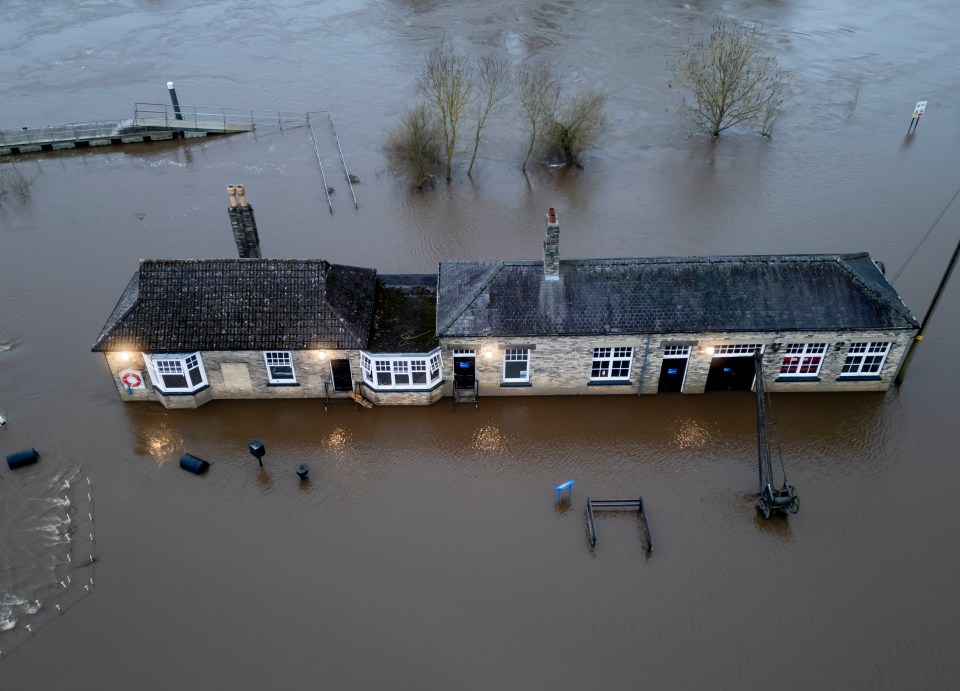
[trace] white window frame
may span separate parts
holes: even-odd
[[[602,346],[593,348],[591,367],[590,381],[624,381],[629,380],[632,369],[633,347]],[[619,373],[622,367],[615,367],[615,363],[621,363],[626,360],[626,374]],[[618,373],[614,374],[615,369]]]
[[[290,351],[264,351],[263,355],[268,377],[268,382],[271,384],[290,385],[297,384],[296,372],[293,363],[292,355]],[[290,371],[290,377],[278,376],[274,368],[284,368],[288,367]]]
[[[426,354],[372,354],[361,351],[360,356],[363,381],[374,390],[431,390],[442,381],[442,361],[439,350]],[[418,375],[423,375],[425,382],[415,382],[414,378]]]
[[[151,381],[155,389],[161,393],[193,393],[207,386],[208,382],[200,352],[192,353],[158,354],[143,353],[143,355]],[[164,376],[182,376],[186,382],[186,386],[172,386],[167,384]]]
[[[784,351],[779,369],[778,378],[805,378],[818,376],[829,344],[825,343],[787,343],[784,347]]]
[[[762,344],[723,344],[714,346],[713,356],[752,356],[756,350],[763,352]]]
[[[855,342],[850,344],[840,373],[839,378],[848,378],[881,376],[882,369],[891,348],[892,342]]]
[[[672,346],[665,346],[663,356],[664,359],[671,358],[689,358],[691,351],[691,345],[681,346],[674,345]]]
[[[503,352],[503,360],[502,383],[527,383],[530,379],[530,349],[526,348],[505,348]],[[520,371],[518,376],[508,377],[507,372],[507,365],[514,362],[522,362],[526,363],[526,368]]]

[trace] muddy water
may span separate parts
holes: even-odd
[[[333,113],[350,170],[361,177],[355,209],[324,130],[318,140],[335,193],[329,213],[311,141],[305,129],[19,158],[14,165],[31,182],[29,199],[4,198],[0,213],[0,404],[2,453],[33,446],[43,451],[41,467],[0,473],[0,519],[7,528],[25,525],[11,493],[78,465],[91,480],[96,504],[97,589],[0,660],[2,688],[343,688],[466,689],[612,686],[751,688],[773,679],[779,688],[898,688],[943,685],[957,676],[958,529],[952,515],[960,390],[952,354],[960,289],[950,283],[901,389],[885,394],[775,396],[786,469],[802,494],[801,512],[788,520],[758,520],[749,495],[756,487],[754,404],[749,394],[482,401],[480,407],[356,411],[348,404],[217,402],[188,413],[121,404],[91,344],[141,257],[233,257],[224,185],[245,182],[256,210],[265,257],[319,257],[396,272],[431,272],[440,257],[538,257],[545,208],[557,207],[566,257],[860,251],[882,258],[908,304],[921,317],[957,238],[960,209],[951,206],[912,260],[910,256],[957,189],[959,19],[956,3],[834,2],[491,2],[149,2],[0,4],[0,128],[130,116],[134,101],[163,102],[171,78],[184,104]],[[381,152],[384,132],[413,98],[414,73],[423,53],[444,32],[472,52],[551,56],[573,87],[600,85],[610,93],[611,134],[582,171],[517,171],[523,140],[509,108],[494,127],[478,173],[425,196],[412,194]],[[714,143],[697,136],[673,114],[678,97],[666,67],[689,34],[705,30],[716,15],[763,21],[796,81],[789,112],[771,140],[734,132]],[[636,522],[626,516],[601,517],[597,551],[587,550],[582,509],[585,499],[641,495],[649,511],[655,553],[644,559]],[[176,467],[184,451],[212,461],[208,475],[195,478]],[[904,137],[913,103],[930,101],[915,137]],[[575,478],[572,505],[556,507],[552,487]],[[268,449],[262,472],[245,449],[256,436]],[[309,484],[299,484],[292,468],[303,461],[312,467]]]

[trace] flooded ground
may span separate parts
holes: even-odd
[[[330,214],[306,129],[5,159],[29,180],[29,196],[3,198],[0,208],[0,416],[0,453],[36,446],[44,458],[16,474],[0,468],[0,520],[9,542],[38,555],[0,572],[0,586],[27,588],[48,548],[25,539],[23,488],[50,499],[52,480],[82,468],[96,500],[96,591],[31,635],[0,632],[2,688],[355,688],[450,689],[616,687],[916,688],[948,685],[958,674],[958,526],[951,516],[958,436],[954,419],[960,392],[950,344],[960,338],[958,282],[949,283],[902,387],[887,394],[774,396],[786,467],[803,500],[798,516],[766,522],[752,508],[756,482],[754,401],[750,394],[481,400],[480,408],[356,409],[339,402],[213,402],[194,412],[120,403],[101,357],[88,351],[140,258],[235,257],[224,186],[244,182],[257,214],[264,257],[324,257],[389,272],[433,272],[440,258],[538,258],[546,207],[558,208],[563,257],[868,251],[883,262],[908,305],[922,318],[957,239],[960,208],[947,206],[960,183],[959,11],[954,2],[703,2],[400,2],[12,2],[0,3],[0,128],[131,116],[134,101],[165,102],[171,78],[183,104],[332,113],[351,172],[361,176],[355,209],[340,171]],[[518,171],[524,140],[511,106],[499,118],[476,173],[425,195],[413,194],[382,153],[385,132],[414,100],[414,78],[423,53],[444,33],[470,52],[552,57],[572,88],[601,85],[610,95],[611,133],[581,171]],[[735,131],[712,143],[678,119],[668,65],[690,34],[705,32],[716,15],[764,22],[782,64],[797,72],[790,108],[771,140]],[[642,496],[649,514],[655,552],[644,559],[636,521],[625,515],[601,517],[596,552],[587,547],[583,514],[585,499]],[[185,451],[211,461],[210,473],[198,478],[176,467]],[[571,505],[554,506],[553,486],[575,479]],[[917,100],[930,102],[915,137],[905,134]],[[262,472],[245,447],[255,437],[267,444]],[[326,170],[337,170],[329,132],[320,134]],[[310,483],[300,484],[292,470],[309,462]]]

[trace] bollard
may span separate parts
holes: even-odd
[[[190,454],[184,454],[180,459],[179,463],[181,468],[198,475],[209,469],[209,463],[206,461]]]
[[[33,448],[29,448],[6,456],[6,460],[10,470],[15,470],[22,467],[36,463],[40,460],[39,453]]]
[[[174,86],[174,82],[168,81],[167,86],[174,111],[176,120],[183,120],[183,118]]]
[[[295,471],[299,478],[302,480],[306,479],[309,472],[309,466],[306,464],[297,464]]]
[[[255,439],[249,442],[248,447],[250,452],[258,461],[260,467],[263,467],[262,458],[265,454],[265,448],[262,441]]]

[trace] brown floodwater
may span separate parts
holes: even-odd
[[[332,113],[350,171],[361,177],[353,206],[329,129],[318,127],[318,143],[335,195],[329,212],[310,135],[303,127],[231,136],[0,159],[0,171],[24,175],[30,194],[0,196],[0,416],[0,454],[35,446],[41,463],[15,472],[0,467],[0,630],[0,689],[342,688],[353,689],[686,688],[948,688],[960,672],[959,523],[954,519],[960,386],[950,344],[960,339],[960,284],[949,282],[901,387],[886,394],[799,394],[773,396],[786,470],[803,501],[798,515],[766,521],[756,512],[756,425],[752,393],[480,400],[478,409],[443,402],[428,408],[362,410],[340,401],[217,401],[191,412],[122,403],[91,345],[141,258],[231,257],[235,255],[224,186],[244,182],[257,214],[264,257],[314,257],[395,272],[431,273],[441,258],[538,258],[547,206],[559,211],[563,257],[590,257],[868,251],[883,262],[908,305],[922,318],[960,233],[960,207],[947,206],[960,184],[960,6],[951,0],[906,5],[892,0],[503,2],[465,4],[440,0],[8,2],[0,3],[0,128],[132,116],[134,101],[164,102],[173,79],[182,104]],[[551,57],[570,89],[600,86],[609,94],[610,133],[580,171],[518,170],[525,140],[512,104],[497,116],[472,181],[460,169],[451,186],[414,194],[381,150],[386,131],[415,100],[415,74],[423,55],[444,34],[472,53]],[[745,132],[727,132],[714,143],[679,119],[668,66],[689,35],[705,32],[717,15],[763,22],[782,64],[796,72],[788,112],[770,140]],[[595,551],[588,548],[583,510],[586,499],[643,495],[655,550],[645,558],[635,518],[601,514]],[[186,452],[212,462],[204,477],[184,473],[176,462]],[[553,486],[575,479],[571,503],[555,505]],[[905,136],[917,100],[930,102],[915,135]],[[246,449],[253,437],[267,445],[262,471]],[[311,466],[308,484],[294,476],[298,462]]]

